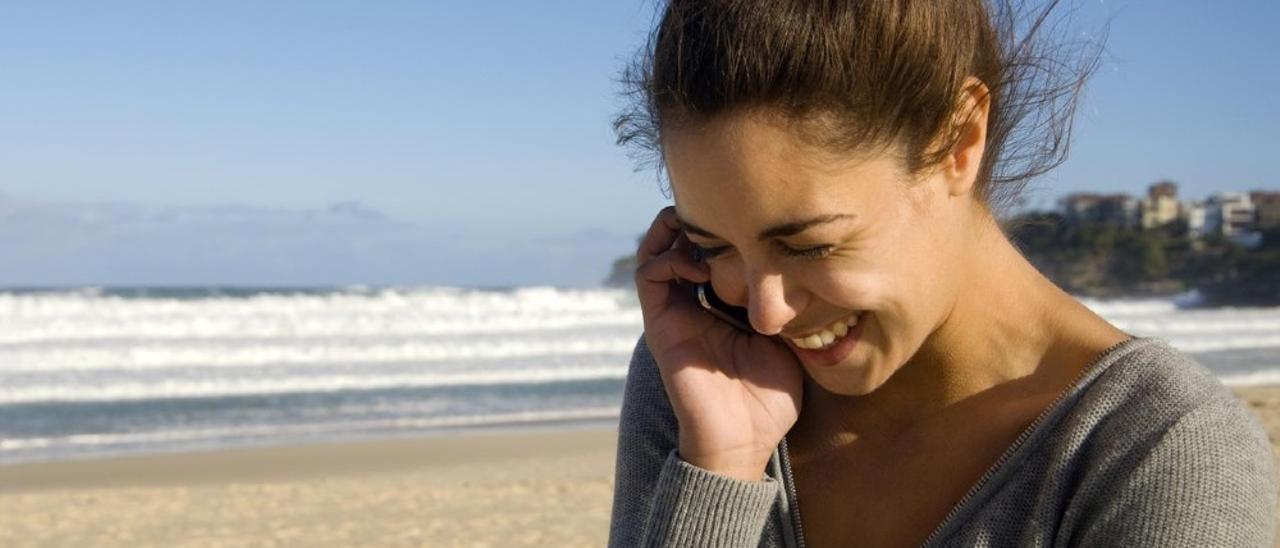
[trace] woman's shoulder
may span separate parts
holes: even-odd
[[[1116,423],[1129,423],[1133,427],[1150,429],[1153,425],[1170,425],[1194,413],[1198,416],[1221,415],[1247,423],[1257,421],[1231,389],[1223,384],[1216,375],[1192,357],[1170,345],[1166,340],[1155,337],[1135,337],[1115,348],[1110,356],[1104,356],[1098,365],[1102,366],[1087,385],[1081,388],[1078,402],[1073,409],[1073,414],[1108,418]]]
[[[677,435],[677,421],[656,363],[647,345],[645,337],[641,335],[634,346],[625,381],[620,421],[620,429],[627,433],[639,433],[673,442]]]
[[[635,343],[628,368],[625,384],[625,391],[627,395],[635,398],[667,400],[666,393],[657,364],[649,349],[645,338],[642,334]]]
[[[1274,532],[1277,482],[1272,443],[1258,418],[1203,365],[1160,338],[1139,338],[1128,341],[1087,386],[1081,388],[1046,446],[1059,476],[1071,479],[1071,502],[1062,526],[1076,529],[1083,546],[1098,542],[1109,545],[1168,545],[1169,539],[1184,539],[1178,545],[1268,545]]]
[[[1272,444],[1262,423],[1231,390],[1198,361],[1158,337],[1138,337],[1128,341],[1098,364],[1104,366],[1087,385],[1078,386],[1057,428],[1057,437],[1068,446],[1074,446],[1091,468],[1134,467],[1142,461],[1166,455],[1197,455],[1196,460],[1221,463],[1225,466],[1247,462],[1249,466],[1265,471],[1274,467]]]

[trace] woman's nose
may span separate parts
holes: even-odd
[[[783,280],[780,273],[771,273],[765,275],[755,276],[748,282],[748,313],[750,321],[754,330],[765,335],[775,335],[781,332],[784,326],[796,316],[795,311],[786,301]]]

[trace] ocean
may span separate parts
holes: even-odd
[[[616,424],[629,357],[642,330],[640,310],[631,290],[534,287],[500,289],[347,287],[339,289],[159,288],[0,291],[0,464],[235,447],[401,437],[464,430],[570,428]],[[1128,333],[1163,338],[1201,362],[1229,385],[1280,383],[1280,308],[1183,309],[1172,299],[1080,300]]]

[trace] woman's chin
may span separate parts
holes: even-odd
[[[827,392],[845,396],[863,396],[872,392],[879,388],[883,383],[866,364],[847,364],[843,363],[833,367],[806,367],[805,370],[812,381]]]

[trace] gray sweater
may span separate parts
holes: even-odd
[[[1047,547],[1051,546],[1268,547],[1274,544],[1278,487],[1271,443],[1257,418],[1205,368],[1158,338],[1138,337],[1109,348],[1023,432],[938,525],[923,546]],[[645,546],[804,547],[800,515],[804,501],[796,501],[785,438],[780,442],[761,481],[748,481],[710,472],[682,460],[677,453],[677,423],[654,360],[641,336],[631,360],[620,418],[615,487],[608,547]]]

